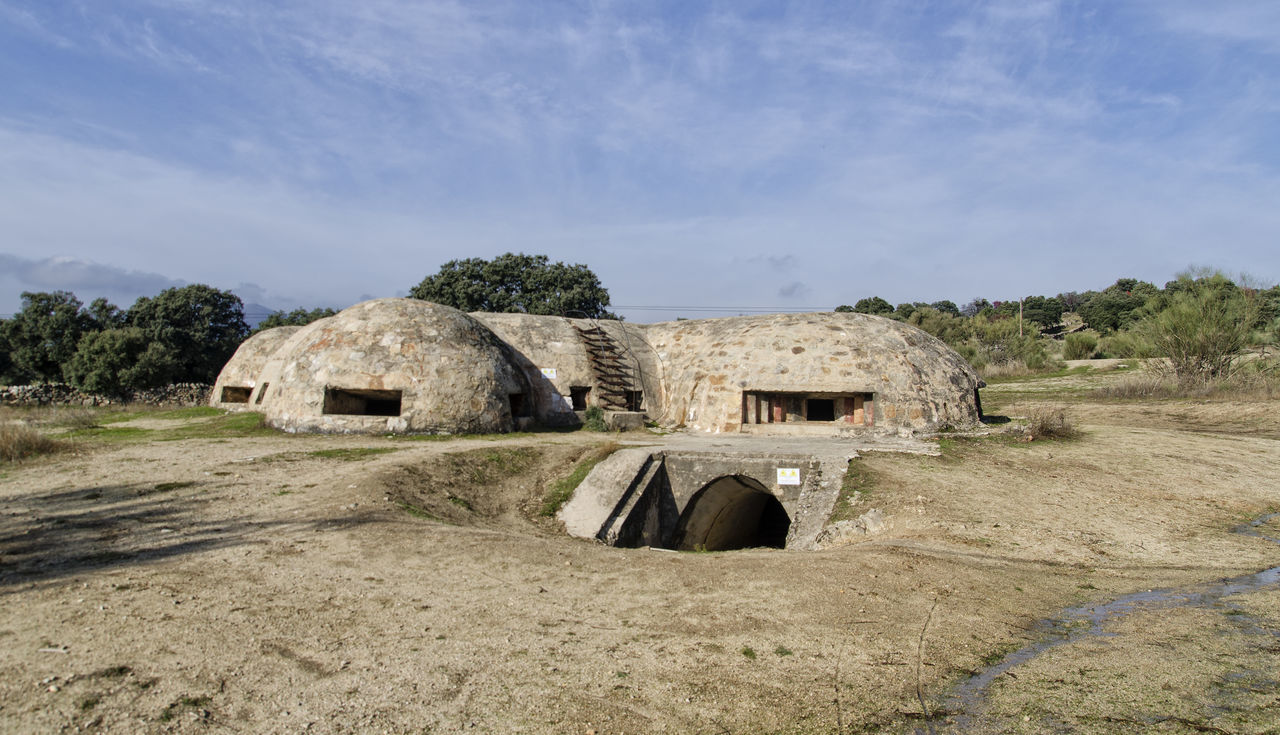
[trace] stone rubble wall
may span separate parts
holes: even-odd
[[[173,384],[150,390],[136,391],[124,396],[103,396],[82,391],[68,384],[56,383],[15,386],[0,386],[0,405],[11,406],[94,406],[117,405],[131,403],[161,406],[194,406],[207,404],[212,386],[205,384],[187,383]]]

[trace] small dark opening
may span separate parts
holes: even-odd
[[[790,529],[791,520],[782,504],[775,497],[770,497],[762,510],[756,533],[755,545],[760,547],[777,548],[784,548],[787,536]]]
[[[835,421],[835,403],[833,399],[822,399],[808,398],[807,403],[806,420],[811,421]]]
[[[341,415],[400,416],[402,391],[396,390],[371,390],[326,388],[323,414]]]
[[[255,402],[255,404],[262,404],[266,393],[269,387],[269,382],[264,382],[261,387],[257,395]]]
[[[642,410],[643,404],[643,391],[627,391],[626,396],[626,407],[628,411],[637,412]]]
[[[508,395],[510,406],[511,414],[513,418],[524,417],[529,415],[528,411],[526,398],[524,394],[520,393],[514,393]]]
[[[221,395],[221,402],[226,403],[249,403],[252,388],[248,387],[228,386],[224,386]]]
[[[587,398],[591,388],[582,386],[572,386],[570,389],[570,397],[573,411],[584,411],[587,407]]]

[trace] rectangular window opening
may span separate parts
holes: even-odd
[[[808,421],[818,421],[829,422],[835,420],[835,403],[834,399],[825,399],[809,398],[806,402],[806,408],[805,419]]]
[[[346,389],[326,388],[323,413],[333,415],[399,416],[401,412],[402,391],[395,390]]]
[[[264,382],[259,390],[256,400],[253,402],[256,404],[262,404],[266,393],[269,387],[269,382]]]
[[[587,398],[590,392],[591,388],[582,386],[572,386],[570,389],[570,397],[573,411],[584,411],[587,407]]]
[[[252,388],[239,386],[224,386],[221,393],[220,401],[224,403],[249,403]]]
[[[742,405],[742,422],[746,424],[759,424],[797,422],[843,423],[858,426],[874,427],[874,392],[825,392],[815,393],[744,391]]]

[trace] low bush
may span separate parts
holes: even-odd
[[[583,424],[583,429],[590,431],[604,432],[608,430],[604,417],[604,411],[598,406],[590,406],[585,411],[585,416]]]
[[[1098,344],[1097,336],[1084,332],[1068,334],[1065,338],[1063,348],[1063,358],[1067,360],[1076,360],[1087,359],[1091,357]]]
[[[1080,433],[1067,416],[1064,410],[1055,408],[1038,408],[1033,410],[1028,418],[1025,430],[1026,436],[1031,439],[1070,439],[1078,437]]]

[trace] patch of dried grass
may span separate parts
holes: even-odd
[[[0,424],[0,462],[17,462],[30,457],[58,452],[69,448],[68,443],[55,440],[26,425],[11,423]]]
[[[1098,399],[1125,399],[1148,400],[1175,399],[1210,399],[1236,401],[1267,401],[1280,399],[1280,375],[1273,370],[1253,369],[1240,372],[1228,377],[1206,380],[1180,379],[1168,370],[1146,371],[1111,381],[1089,392],[1086,397]]]

